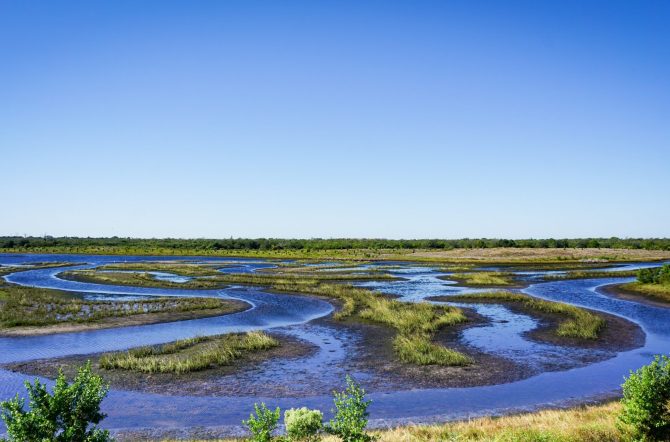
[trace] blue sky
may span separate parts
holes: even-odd
[[[0,234],[103,235],[159,237],[384,237],[392,238],[670,236],[670,2],[664,1],[241,1],[4,1],[0,1],[0,152],[3,201]]]

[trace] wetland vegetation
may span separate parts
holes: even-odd
[[[324,318],[319,326],[342,330],[343,336],[360,336],[361,347],[381,344],[382,349],[355,360],[357,370],[369,362],[368,356],[385,365],[374,373],[391,367],[403,376],[454,376],[480,376],[481,370],[496,371],[501,367],[516,368],[511,361],[492,368],[495,359],[458,340],[461,331],[484,324],[495,324],[477,311],[459,304],[500,304],[510,308],[503,310],[538,318],[540,326],[523,337],[545,344],[580,347],[583,352],[593,347],[599,354],[582,358],[579,363],[588,363],[609,357],[607,352],[638,344],[611,340],[609,324],[617,326],[608,315],[511,291],[502,291],[444,296],[429,299],[459,303],[458,307],[442,303],[417,302],[408,295],[404,300],[357,284],[372,281],[371,287],[409,286],[414,281],[428,281],[425,286],[431,291],[437,277],[456,281],[467,287],[499,287],[515,288],[527,282],[510,267],[503,266],[484,269],[466,260],[464,264],[432,263],[431,258],[404,271],[405,263],[342,260],[338,261],[281,262],[255,267],[258,262],[226,263],[177,261],[108,263],[104,261],[94,269],[68,271],[58,274],[66,279],[102,284],[185,289],[222,289],[231,285],[257,286],[275,294],[298,294],[330,300],[337,307],[332,317]],[[292,343],[261,332],[250,332],[183,339],[166,344],[138,347],[128,350],[93,354],[97,373],[107,373],[114,378],[113,386],[127,385],[140,391],[156,393],[168,382],[175,382],[187,373],[193,381],[189,388],[228,375],[235,379],[256,364],[275,358],[286,360],[311,354],[318,346],[298,338]],[[0,326],[11,328],[32,325],[36,327],[63,324],[102,324],[128,317],[169,315],[174,318],[181,314],[214,316],[241,309],[240,303],[228,305],[222,299],[165,297],[124,301],[88,301],[78,295],[56,290],[25,287],[4,283],[0,287]],[[569,262],[563,266],[532,258],[520,268],[546,267],[555,270],[572,269],[558,279],[570,279],[630,276],[632,271],[602,271],[603,262]],[[448,433],[467,441],[472,428],[451,424],[375,433],[382,438],[403,435],[425,441]],[[525,437],[554,437],[566,441],[583,430],[537,432],[503,424],[498,434],[504,440],[521,440]],[[666,270],[642,273],[639,284],[664,285]],[[55,360],[51,368],[60,364],[72,372],[75,363],[85,355]],[[604,424],[593,432],[594,438],[609,434],[610,427]],[[554,366],[548,364],[549,370],[566,370],[572,362]],[[580,425],[580,419],[589,419],[596,414],[589,413],[589,418],[577,414],[571,424]],[[480,384],[506,382],[501,378],[491,377]],[[435,270],[456,272],[442,278]],[[35,323],[15,322],[36,317],[41,319]],[[0,273],[11,273],[17,269],[0,267]],[[154,382],[158,390],[142,386]],[[633,328],[631,323],[622,333],[629,333]],[[531,374],[525,371],[515,381]],[[398,382],[416,382],[409,377]],[[466,249],[453,249],[458,252],[470,252]],[[183,277],[179,283],[172,276]]]
[[[245,310],[249,306],[242,301],[224,299],[196,297],[187,298],[165,297],[156,297],[147,299],[122,301],[118,300],[86,300],[76,294],[57,290],[16,285],[0,280],[0,334],[39,334],[62,331],[74,331],[82,327],[106,327],[155,323],[228,314]]]
[[[601,271],[595,270],[576,270],[572,271],[568,271],[563,274],[552,274],[544,275],[542,279],[549,281],[556,280],[579,279],[606,278],[629,277],[636,276],[639,272],[635,270]]]
[[[567,318],[560,322],[555,332],[556,336],[592,340],[597,339],[607,322],[597,314],[581,308],[567,304],[542,300],[524,294],[500,291],[496,292],[467,294],[438,298],[442,300],[469,302],[490,302],[520,304],[525,309],[530,311],[558,315]]]
[[[654,301],[659,301],[665,303],[670,303],[670,264],[666,264],[661,267],[641,269],[637,272],[637,281],[621,285],[619,289],[626,293],[640,296],[644,298],[648,298]]]
[[[263,332],[257,331],[243,334],[231,334],[191,338],[160,345],[139,347],[122,352],[108,353],[101,356],[99,360],[99,367],[108,370],[119,369],[147,373],[166,373],[183,374],[212,368],[217,366],[228,365],[248,353],[257,351],[266,350],[279,346],[280,342],[276,339]]]
[[[152,264],[144,263],[131,265],[123,264],[106,265],[95,269],[66,271],[60,274],[62,278],[91,283],[150,287],[192,289],[215,289],[224,287],[230,284],[241,284],[265,286],[286,283],[296,283],[320,281],[329,281],[333,282],[350,281],[394,280],[399,278],[380,272],[369,274],[344,272],[287,272],[222,273],[208,266],[162,264],[158,268]],[[192,278],[178,283],[167,279],[157,279],[153,271],[167,272],[179,276],[186,276]]]
[[[457,283],[473,287],[500,286],[511,286],[519,284],[512,273],[504,272],[482,271],[475,271],[477,272],[458,273],[454,273],[440,277],[440,279],[457,281]]]

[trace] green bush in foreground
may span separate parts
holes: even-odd
[[[243,423],[249,430],[252,434],[252,441],[257,442],[270,442],[272,439],[272,434],[277,428],[280,415],[280,409],[278,406],[274,411],[267,408],[268,407],[262,402],[259,407],[258,403],[254,405],[255,416],[251,414],[248,420],[243,421]]]
[[[15,398],[1,403],[2,417],[6,425],[10,442],[41,442],[45,441],[68,442],[105,442],[113,440],[107,431],[96,426],[107,416],[100,411],[100,405],[107,393],[109,388],[100,377],[91,373],[90,362],[80,368],[72,384],[68,384],[62,372],[58,376],[52,395],[47,391],[47,387],[38,380],[33,384],[25,383],[30,400],[29,411],[24,410],[25,400],[21,398],[17,394]]]
[[[334,416],[326,427],[326,431],[331,434],[338,436],[343,442],[369,442],[374,440],[373,437],[365,433],[369,414],[367,409],[372,401],[365,399],[365,390],[348,375],[346,378],[347,387],[343,392],[334,392]]]
[[[630,374],[623,385],[622,413],[619,417],[620,422],[630,429],[635,440],[644,441],[670,440],[670,358],[657,355],[652,363]]]
[[[286,433],[290,441],[316,441],[320,439],[319,434],[322,428],[323,413],[318,410],[311,410],[305,407],[296,409],[292,409],[285,411],[284,417],[284,421],[286,429]]]

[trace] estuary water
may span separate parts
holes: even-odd
[[[0,338],[0,363],[4,363],[117,350],[143,345],[157,344],[194,336],[263,329],[272,330],[306,340],[319,349],[315,353],[279,367],[267,362],[252,373],[259,382],[282,381],[300,386],[302,379],[314,372],[328,372],[341,379],[345,374],[336,362],[346,361],[349,336],[335,333],[312,322],[329,314],[334,310],[329,302],[306,296],[268,293],[261,288],[233,286],[220,290],[163,289],[92,284],[60,279],[57,274],[70,269],[92,268],[106,263],[169,260],[197,261],[220,264],[222,272],[251,272],[276,264],[253,259],[68,255],[0,255],[0,265],[46,262],[73,262],[75,266],[33,270],[22,268],[4,277],[7,281],[22,285],[67,290],[95,299],[116,299],[124,297],[177,296],[208,296],[243,300],[249,304],[249,310],[227,316],[169,323],[33,337]],[[670,310],[611,297],[598,290],[605,285],[626,282],[631,278],[596,278],[534,283],[523,290],[530,295],[590,308],[620,316],[638,324],[646,334],[645,346],[616,354],[604,361],[568,370],[546,372],[520,381],[484,387],[398,390],[372,394],[371,423],[378,426],[406,422],[426,422],[586,402],[616,395],[625,374],[649,362],[653,354],[670,353]],[[151,428],[169,429],[198,426],[225,427],[234,431],[256,402],[264,401],[270,406],[292,407],[303,406],[330,410],[332,403],[330,392],[308,397],[267,397],[259,388],[253,395],[223,396],[172,396],[113,389],[103,404],[108,417],[103,424],[110,429]],[[539,325],[532,317],[513,313],[501,305],[467,305],[492,321],[488,325],[465,329],[460,337],[464,342],[483,351],[541,366],[556,360],[575,358],[580,350],[528,341],[523,334]],[[417,302],[432,296],[447,296],[469,290],[437,277],[445,274],[433,269],[408,263],[394,263],[390,272],[406,279],[396,281],[368,282],[359,284],[400,296],[404,300]],[[0,399],[6,399],[23,390],[22,384],[29,376],[0,369]]]

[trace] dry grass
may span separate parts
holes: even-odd
[[[495,418],[488,417],[437,425],[411,425],[386,430],[370,431],[380,442],[434,442],[439,441],[448,442],[620,442],[628,439],[617,429],[616,422],[620,407],[618,401],[603,405],[578,407],[566,410],[548,410]],[[322,442],[335,442],[340,440],[332,436],[325,436]],[[238,441],[242,439],[225,439],[225,442]]]
[[[504,442],[581,442],[620,441],[622,436],[616,427],[616,416],[620,408],[619,403],[613,403],[602,406],[582,407],[566,411],[550,410],[498,418],[485,418],[441,425],[399,427],[395,429],[375,433],[381,442],[457,441]],[[329,442],[334,439],[325,439]]]
[[[620,261],[642,261],[670,259],[670,251],[631,249],[583,248],[561,248],[551,249],[529,248],[488,248],[484,249],[458,249],[437,251],[433,250],[418,250],[402,254],[394,253],[404,259],[428,260],[463,263],[516,263],[541,263],[556,262],[560,263],[577,262]],[[393,259],[392,253],[382,254],[379,258]]]

